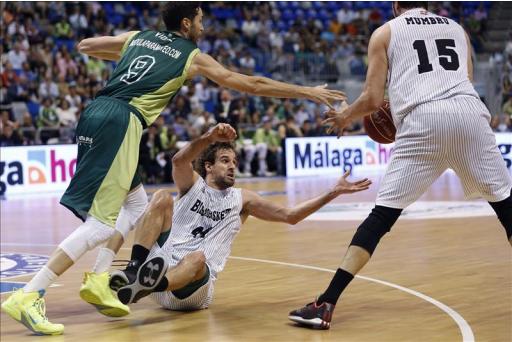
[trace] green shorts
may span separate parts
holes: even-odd
[[[141,183],[137,170],[139,151],[139,145],[143,129],[143,120],[139,113],[126,103],[116,99],[104,97],[99,97],[90,104],[81,115],[76,132],[76,138],[78,146],[77,166],[75,174],[61,199],[60,203],[68,208],[78,217],[83,220],[89,215],[110,226],[114,227],[122,205],[129,191]]]

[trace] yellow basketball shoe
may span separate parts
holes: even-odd
[[[44,290],[37,292],[32,292],[24,293],[23,289],[19,289],[12,294],[7,300],[2,303],[1,307],[9,316],[23,324],[37,335],[59,335],[63,333],[64,329],[64,325],[60,324],[54,324],[48,321],[45,312],[45,302],[42,297],[44,294]]]
[[[109,287],[109,275],[107,271],[100,274],[97,274],[93,272],[88,272],[84,274],[84,279],[80,291],[80,296],[83,300],[92,305],[102,314],[111,317],[121,317],[130,314],[130,308],[119,301],[117,297]]]

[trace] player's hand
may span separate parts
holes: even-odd
[[[341,108],[335,109],[329,109],[325,114],[329,117],[323,121],[322,120],[322,124],[328,126],[327,131],[328,134],[335,132],[338,138],[343,135],[343,130],[351,123],[352,119],[348,115],[347,111],[348,105],[346,102],[342,102]]]
[[[343,194],[348,194],[361,191],[367,190],[372,183],[369,179],[365,178],[354,182],[349,182],[346,178],[350,175],[350,171],[346,171],[340,179],[334,188],[334,192],[336,196]]]
[[[220,123],[215,126],[209,131],[208,135],[208,139],[213,142],[229,142],[233,141],[237,138],[237,134],[235,129],[230,125],[225,123]]]
[[[343,91],[327,89],[327,84],[323,85],[314,87],[309,87],[307,97],[310,100],[314,102],[324,104],[332,110],[334,110],[333,106],[335,102],[344,101],[348,98]]]

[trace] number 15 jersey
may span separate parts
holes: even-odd
[[[148,125],[154,122],[168,103],[176,94],[186,80],[188,70],[194,57],[199,51],[195,43],[189,40],[167,31],[138,31],[128,38],[121,51],[121,57],[116,68],[104,88],[98,92],[97,96],[103,96],[112,97],[124,101],[137,109]]]
[[[479,97],[468,77],[468,46],[463,28],[451,19],[435,15],[422,9],[418,8],[409,10],[398,17],[390,21],[391,37],[387,53],[389,65],[388,82],[388,90],[391,108],[396,125],[401,123],[405,116],[418,106],[425,103],[461,96],[470,96],[479,100]]]

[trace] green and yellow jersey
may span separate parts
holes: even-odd
[[[193,58],[199,51],[195,43],[168,31],[138,31],[128,38],[121,52],[121,57],[116,68],[104,88],[98,92],[97,97],[103,96],[118,99],[131,105],[141,114],[147,125],[152,124],[168,103],[176,94],[186,80],[187,72]]]

